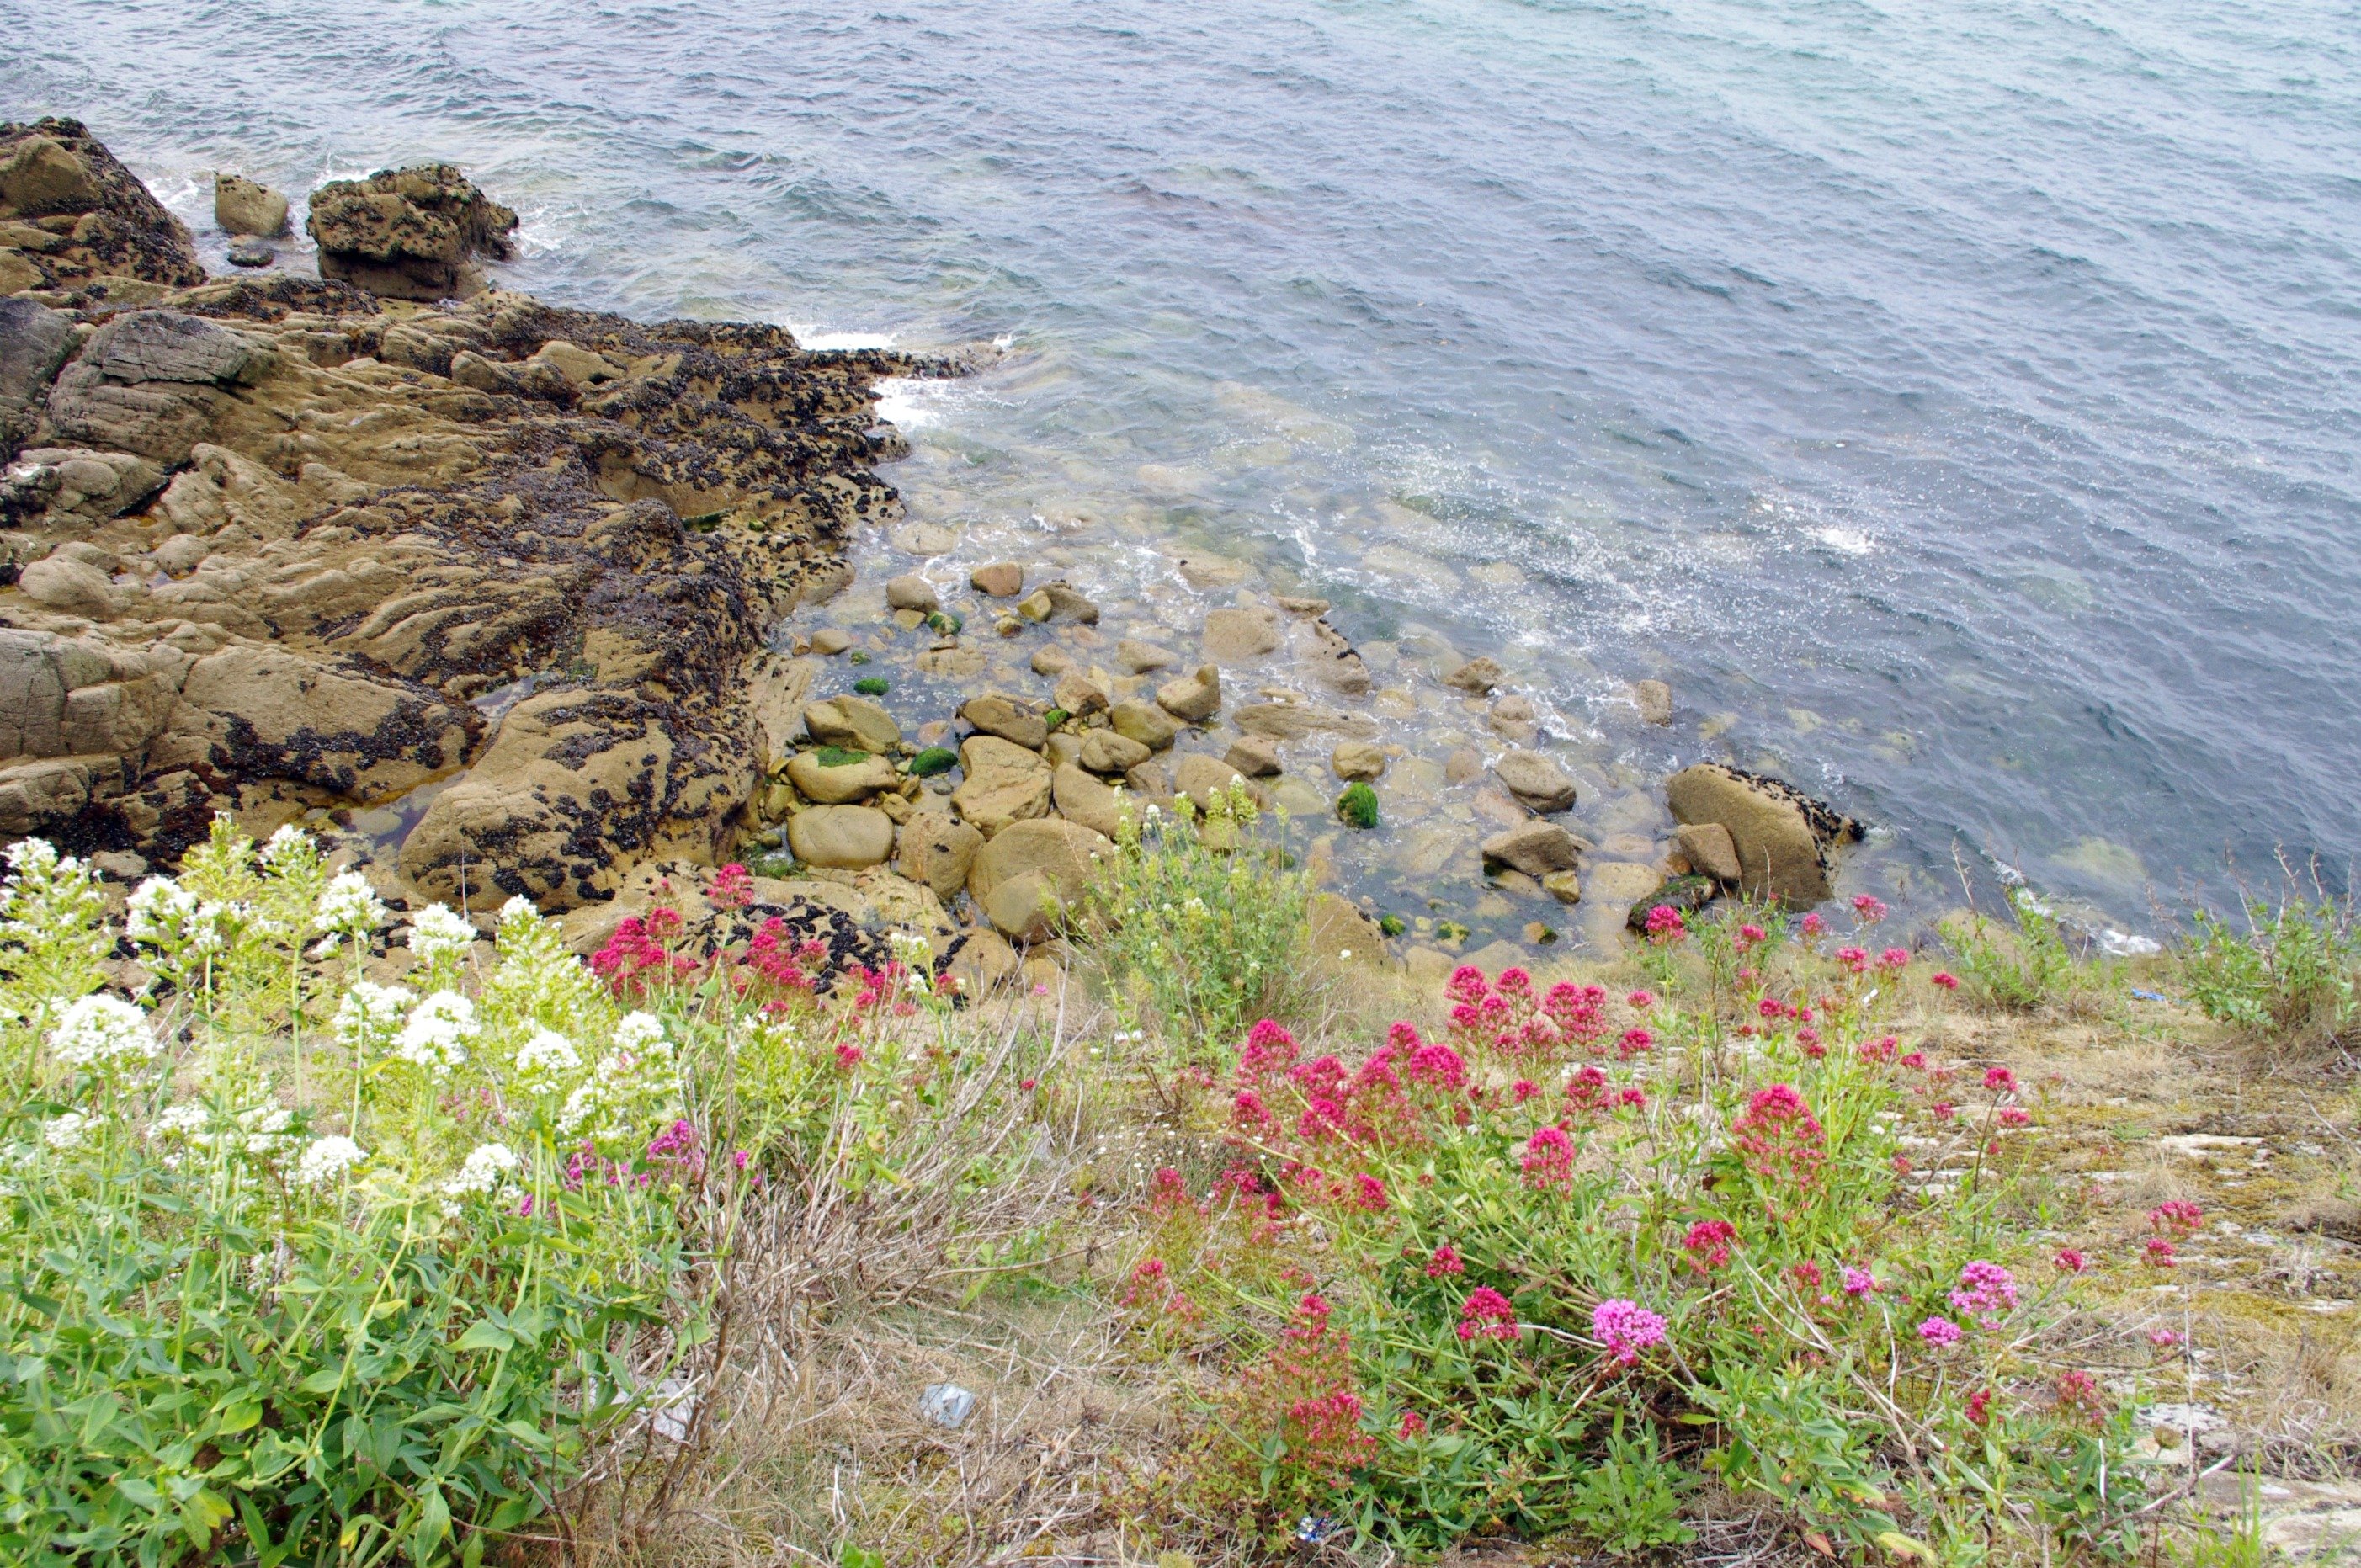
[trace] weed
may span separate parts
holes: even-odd
[[[2290,895],[2274,906],[2257,899],[2247,903],[2244,932],[2210,912],[2199,912],[2180,957],[2191,996],[2209,1017],[2232,1025],[2258,1042],[2288,1049],[2312,1049],[2339,1041],[2361,1014],[2361,990],[2356,990],[2356,973],[2361,971],[2361,938],[2350,903],[2324,897],[2311,900]]]

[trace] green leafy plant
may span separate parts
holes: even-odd
[[[1379,820],[1379,801],[1375,790],[1367,782],[1356,782],[1348,785],[1339,795],[1335,804],[1336,816],[1347,826],[1358,830],[1375,829]]]
[[[2007,929],[1979,914],[1971,914],[1945,931],[1961,975],[1979,1002],[2008,1011],[2029,1012],[2057,1002],[2076,981],[2080,966],[2054,915],[2026,888],[2012,885],[2003,894],[2012,917]]]
[[[1597,1462],[1574,1483],[1567,1507],[1573,1527],[1604,1552],[1622,1555],[1689,1542],[1696,1535],[1681,1516],[1685,1496],[1695,1489],[1695,1478],[1662,1457],[1654,1428],[1642,1425],[1637,1435],[1626,1435],[1624,1416],[1619,1410]]]
[[[2361,1015],[2361,937],[2347,902],[2290,896],[2274,906],[2257,899],[2246,906],[2244,931],[2210,912],[2199,911],[2180,957],[2191,996],[2206,1014],[2267,1043],[2298,1048],[2322,1046],[2343,1038]]]

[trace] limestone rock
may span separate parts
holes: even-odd
[[[960,930],[939,945],[937,952],[938,972],[950,979],[963,998],[979,1000],[1014,981],[1019,971],[1019,959],[1005,938],[988,927]]]
[[[960,717],[975,729],[1037,751],[1046,744],[1049,733],[1045,719],[1027,707],[1004,694],[991,693],[970,699],[959,709]]]
[[[1734,886],[1741,881],[1741,868],[1731,834],[1719,822],[1684,825],[1677,829],[1677,838],[1682,851],[1694,870],[1726,886]]]
[[[1219,709],[1222,700],[1218,667],[1209,663],[1199,667],[1193,674],[1167,683],[1157,689],[1156,699],[1159,706],[1175,718],[1191,723],[1211,718]]]
[[[286,777],[360,800],[379,799],[399,794],[463,763],[483,723],[474,710],[426,687],[371,670],[361,660],[315,660],[286,649],[236,642],[197,661],[188,671],[168,730],[156,746],[172,766],[202,763],[226,773]]]
[[[1276,743],[1267,738],[1246,735],[1231,744],[1224,755],[1224,761],[1244,776],[1254,778],[1278,776],[1283,770]]]
[[[1643,722],[1653,725],[1668,726],[1673,718],[1673,696],[1670,686],[1661,680],[1648,679],[1634,683],[1631,688],[1631,696]]]
[[[979,566],[971,573],[970,583],[975,591],[995,598],[1016,598],[1023,591],[1024,569],[1016,563],[1000,562]]]
[[[1445,760],[1444,770],[1446,783],[1454,785],[1469,783],[1481,777],[1486,768],[1481,753],[1470,747],[1460,747],[1454,750]]]
[[[1361,696],[1369,692],[1372,683],[1366,663],[1343,634],[1323,617],[1312,620],[1306,630],[1313,649],[1313,666],[1316,677],[1332,689],[1345,696]]]
[[[1052,767],[1034,751],[994,736],[978,735],[964,741],[959,750],[964,778],[950,798],[961,817],[991,839],[1015,822],[1043,817],[1049,811],[1052,781]]]
[[[455,168],[445,164],[379,171],[362,181],[329,181],[312,193],[306,228],[318,246],[321,276],[348,281],[385,298],[433,301],[472,292],[467,265],[478,257],[504,260],[512,257],[516,213],[489,199]]]
[[[159,465],[130,454],[72,448],[30,448],[22,453],[16,466],[0,475],[0,521],[29,530],[82,532],[135,509],[157,492],[164,475]]]
[[[277,251],[266,241],[247,237],[236,240],[225,248],[226,258],[235,268],[261,269],[270,267],[277,259]]]
[[[1110,729],[1092,729],[1083,739],[1079,762],[1082,768],[1099,774],[1120,774],[1148,760],[1152,754],[1151,748]]]
[[[137,757],[163,727],[177,698],[180,673],[140,653],[28,630],[0,629],[0,758],[49,758],[74,754]]]
[[[1374,719],[1312,703],[1290,701],[1250,704],[1236,710],[1232,720],[1246,733],[1277,740],[1301,740],[1314,733],[1328,732],[1357,739],[1374,738],[1379,731]]]
[[[1047,597],[1053,615],[1086,625],[1095,625],[1101,617],[1097,604],[1062,580],[1054,580],[1042,586],[1038,591]]]
[[[1037,650],[1029,661],[1029,667],[1038,674],[1054,679],[1064,674],[1077,667],[1077,663],[1073,656],[1064,649],[1052,645]]]
[[[1684,770],[1666,783],[1666,801],[1676,823],[1684,827],[1713,823],[1729,831],[1740,870],[1738,884],[1749,897],[1775,898],[1794,908],[1822,903],[1830,895],[1828,851],[1835,844],[1861,838],[1860,825],[1787,784],[1718,763],[1705,762]]]
[[[1076,823],[1052,818],[1015,822],[978,850],[969,875],[969,892],[995,928],[1015,940],[1036,941],[1047,936],[1055,915],[1078,902],[1092,877],[1097,858],[1110,848],[1106,838]]]
[[[273,237],[287,232],[290,204],[286,195],[239,175],[216,172],[214,208],[216,224],[225,232],[232,235]]]
[[[852,640],[849,634],[837,628],[821,628],[813,631],[808,641],[812,652],[823,656],[833,656],[845,652],[852,645]]]
[[[1444,684],[1476,696],[1488,696],[1505,676],[1502,667],[1495,661],[1488,657],[1478,657],[1463,663],[1444,676]]]
[[[624,373],[619,367],[599,354],[561,338],[544,343],[526,361],[525,381],[528,389],[534,384],[531,372],[543,368],[554,374],[570,388],[584,389],[621,378]]]
[[[1169,805],[1177,794],[1171,770],[1161,762],[1152,761],[1137,765],[1126,774],[1126,783],[1134,795],[1144,804]]]
[[[1572,905],[1578,903],[1582,895],[1582,884],[1577,871],[1569,869],[1547,873],[1540,879],[1544,891],[1562,904]]]
[[[1134,699],[1115,703],[1109,710],[1110,721],[1115,733],[1147,747],[1150,751],[1162,751],[1174,743],[1178,731],[1171,719],[1157,706]]]
[[[1374,744],[1357,741],[1346,741],[1336,746],[1332,752],[1331,766],[1338,778],[1348,781],[1373,781],[1382,776],[1386,768],[1386,759],[1382,751]]]
[[[1389,953],[1387,939],[1378,924],[1337,894],[1323,892],[1312,896],[1307,910],[1307,943],[1313,959],[1330,963],[1383,969],[1400,967]]]
[[[899,726],[882,707],[860,696],[840,696],[808,705],[803,711],[804,727],[819,744],[888,754],[902,740]]]
[[[937,810],[916,814],[901,830],[897,868],[902,875],[928,887],[939,897],[950,898],[964,886],[975,854],[984,842],[983,835],[970,824]]]
[[[849,805],[822,805],[809,807],[789,818],[787,826],[788,845],[798,860],[811,865],[836,869],[855,870],[884,863],[894,852],[895,825],[884,812],[866,806]]]
[[[1483,840],[1479,850],[1487,866],[1505,866],[1536,878],[1576,869],[1579,858],[1577,842],[1566,829],[1554,824],[1535,821],[1504,830]]]
[[[274,357],[243,334],[200,317],[175,312],[147,309],[116,316],[95,333],[80,356],[59,375],[48,400],[49,422],[64,440],[90,447],[135,453],[170,466],[183,464],[228,408],[226,388],[258,379],[272,367]]]
[[[1505,753],[1495,765],[1496,774],[1520,803],[1543,816],[1565,810],[1576,804],[1577,791],[1574,781],[1551,759],[1539,752],[1519,750]]]
[[[1278,614],[1267,608],[1217,609],[1207,613],[1202,641],[1207,658],[1217,664],[1232,664],[1260,658],[1278,650],[1283,644],[1283,633]]]
[[[805,799],[829,806],[863,801],[876,794],[896,788],[900,779],[892,763],[883,757],[862,752],[856,761],[829,763],[819,751],[805,751],[791,758],[786,771],[789,780]]]
[[[914,610],[923,614],[932,613],[940,608],[939,597],[932,584],[922,576],[909,574],[892,578],[886,585],[886,601],[889,609]]]

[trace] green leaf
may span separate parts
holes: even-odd
[[[216,1431],[218,1435],[228,1435],[247,1431],[258,1425],[261,1415],[261,1405],[249,1398],[240,1398],[223,1410]]]
[[[327,1366],[314,1372],[303,1379],[298,1386],[302,1392],[313,1394],[325,1394],[335,1392],[343,1381],[342,1368],[337,1366]]]
[[[228,1501],[209,1488],[200,1488],[181,1504],[180,1512],[183,1529],[193,1546],[202,1551],[209,1547],[218,1528],[233,1516],[234,1508]]]
[[[454,1349],[459,1351],[507,1351],[515,1343],[514,1336],[507,1330],[486,1320],[480,1320],[469,1327],[453,1344]]]
[[[448,1533],[450,1523],[449,1507],[438,1486],[427,1490],[413,1539],[412,1556],[417,1563],[423,1564],[430,1562]]]

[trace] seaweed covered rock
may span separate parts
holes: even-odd
[[[319,247],[319,266],[323,277],[348,281],[384,298],[431,301],[473,294],[483,287],[478,272],[469,265],[478,258],[500,260],[511,258],[518,214],[489,198],[453,166],[437,164],[379,171],[362,181],[331,181],[312,193],[306,228]]]

